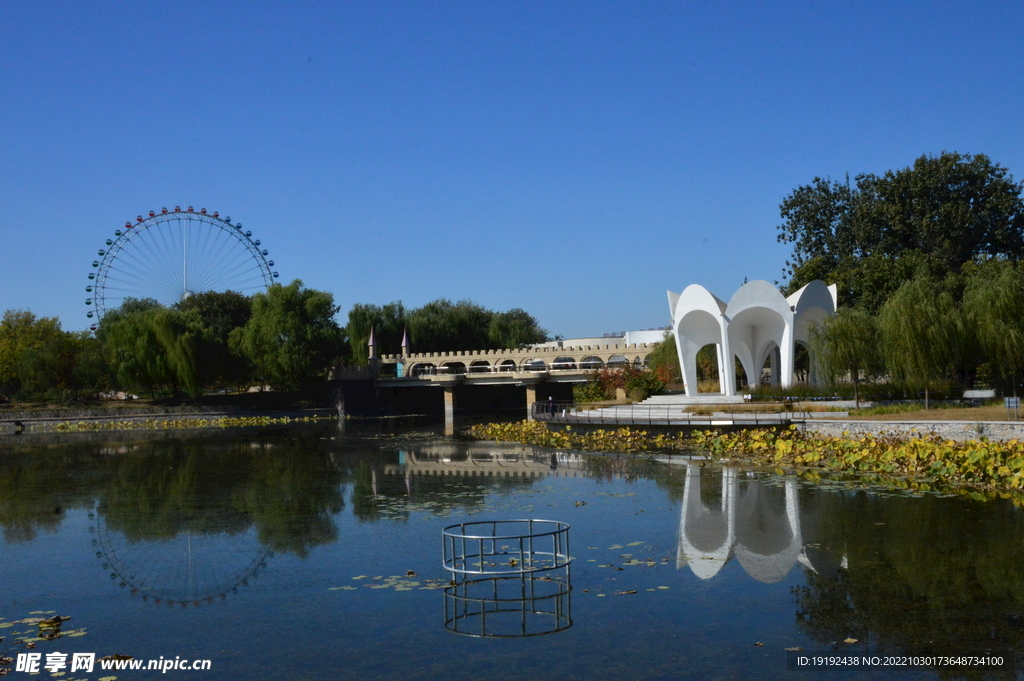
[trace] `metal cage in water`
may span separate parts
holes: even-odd
[[[480,637],[521,637],[548,634],[567,629],[572,625],[570,595],[571,590],[568,524],[549,520],[526,519],[517,520],[465,522],[443,529],[443,567],[453,574],[452,584],[445,590],[445,626],[453,632]]]

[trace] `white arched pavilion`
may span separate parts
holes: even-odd
[[[735,372],[731,370],[734,357],[740,361],[749,380],[756,380],[766,360],[771,356],[772,382],[788,388],[793,383],[795,347],[797,343],[807,344],[811,325],[834,313],[837,306],[837,289],[835,285],[827,286],[819,279],[811,282],[787,298],[768,281],[759,280],[746,283],[736,292],[727,304],[700,285],[690,285],[680,294],[668,292],[669,305],[673,316],[673,328],[687,396],[695,396],[697,392],[696,356],[702,346],[716,344],[722,395],[736,396]]]

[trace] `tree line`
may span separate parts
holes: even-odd
[[[443,298],[407,312],[400,301],[383,306],[356,304],[349,313],[347,326],[337,324],[338,309],[330,293],[307,288],[299,280],[247,297],[233,291],[197,293],[169,307],[150,299],[126,299],[119,308],[107,312],[94,332],[64,332],[56,318],[38,317],[29,311],[7,310],[0,321],[0,399],[34,398],[63,401],[119,391],[153,397],[167,394],[196,397],[211,389],[245,389],[251,386],[268,386],[280,391],[295,391],[312,382],[326,379],[333,367],[366,364],[368,335],[373,327],[379,353],[399,353],[402,336],[406,333],[414,351],[427,352],[521,346],[546,341],[547,334],[532,316],[520,309],[497,313],[467,300],[453,303]]]
[[[839,312],[813,330],[811,346],[818,370],[829,380],[851,379],[856,390],[862,379],[882,378],[923,392],[927,405],[930,389],[944,384],[968,387],[980,383],[1015,391],[1024,370],[1024,184],[1015,182],[1007,170],[985,156],[944,152],[938,156],[921,156],[912,166],[877,176],[868,173],[840,183],[819,178],[797,189],[782,202],[779,240],[795,245],[788,267],[787,295],[816,277],[839,286]]]

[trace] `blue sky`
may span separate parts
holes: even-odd
[[[87,273],[105,239],[136,214],[176,204],[215,209],[245,224],[271,253],[283,282],[296,278],[334,294],[342,324],[351,304],[402,300],[410,308],[440,297],[469,298],[492,309],[525,308],[552,333],[568,337],[664,325],[669,319],[665,291],[700,282],[726,300],[746,278],[778,280],[789,248],[776,242],[779,204],[793,189],[814,179],[906,167],[923,153],[983,153],[1024,178],[1024,4],[1009,2],[742,2],[31,2],[0,2],[0,229],[6,253],[0,307],[59,317],[67,330],[85,329]]]

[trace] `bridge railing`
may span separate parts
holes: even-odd
[[[556,373],[577,373],[593,371],[586,368],[579,368],[574,364],[554,364],[550,365],[528,364],[520,365],[484,365],[462,367],[438,366],[423,367],[419,366],[412,371],[410,377],[442,375],[486,375],[512,373],[539,373],[543,372]]]
[[[729,425],[764,426],[781,425],[805,418],[802,413],[767,413],[747,412],[731,414],[697,414],[685,411],[678,405],[636,404],[583,409],[579,404],[569,401],[537,401],[530,406],[533,420],[556,423],[567,423],[622,425],[658,425],[725,426]]]

